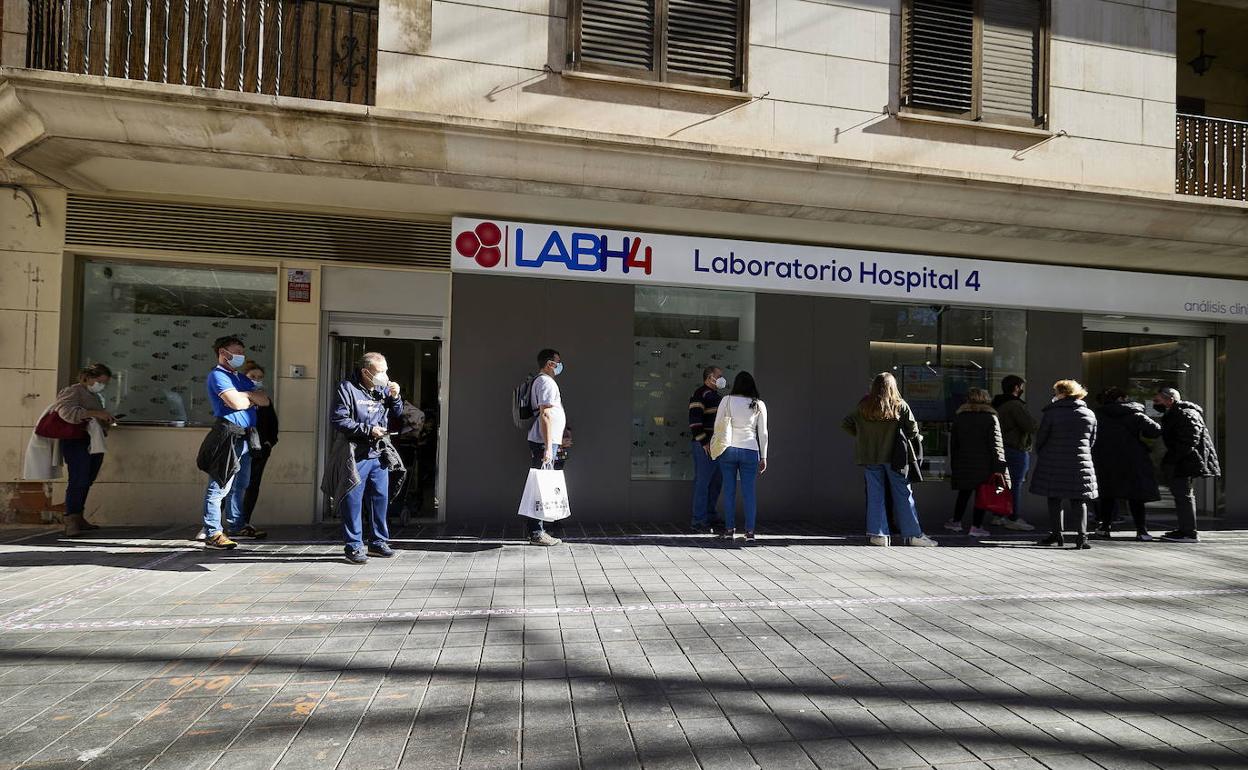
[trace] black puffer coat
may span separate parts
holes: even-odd
[[[986,404],[976,404],[966,403],[959,408],[952,423],[950,441],[951,484],[955,490],[974,490],[996,473],[1002,473],[1008,480],[1008,468],[1005,457],[1002,433],[996,410]]]
[[[1096,441],[1097,423],[1095,415],[1082,400],[1067,397],[1045,406],[1035,441],[1037,460],[1030,487],[1031,493],[1051,498],[1074,499],[1096,499],[1098,495],[1096,475],[1091,450]]]
[[[1194,403],[1179,400],[1169,408],[1161,419],[1162,434],[1167,450],[1162,462],[1163,475],[1168,479],[1179,477],[1216,477],[1221,475],[1217,454],[1204,420],[1202,408]]]
[[[1097,435],[1093,453],[1100,498],[1151,501],[1160,500],[1160,495],[1151,457],[1143,439],[1160,437],[1162,431],[1161,426],[1149,417],[1141,404],[1130,402],[1115,402],[1104,405],[1095,411],[1097,419]]]

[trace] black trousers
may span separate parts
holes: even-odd
[[[1087,501],[1082,499],[1071,499],[1067,501],[1069,510],[1076,523],[1075,531],[1079,534],[1086,534]],[[1049,497],[1048,502],[1048,509],[1052,534],[1061,534],[1064,530],[1064,524],[1062,506],[1063,502],[1061,498]]]
[[[951,519],[954,521],[961,522],[964,516],[967,505],[970,503],[975,494],[976,490],[970,490],[965,489],[959,490]],[[972,518],[973,526],[977,527],[982,527],[982,525],[987,511],[977,507],[973,509]]]
[[[257,502],[264,472],[267,462],[271,455],[272,447],[266,447],[261,450],[251,452],[251,474],[249,484],[244,494],[243,503],[243,511],[242,526],[250,525],[252,514]]]
[[[1110,530],[1118,507],[1118,500],[1114,498],[1100,498],[1097,503],[1098,517],[1098,529]],[[1145,500],[1127,500],[1137,533],[1147,532],[1146,511]]]

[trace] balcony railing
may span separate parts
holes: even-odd
[[[377,20],[377,5],[336,0],[29,0],[27,67],[200,87],[365,104],[375,103]]]
[[[1178,114],[1176,122],[1176,192],[1183,194],[1237,200],[1248,200],[1248,123],[1193,115]]]

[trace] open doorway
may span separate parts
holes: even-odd
[[[1216,441],[1221,432],[1218,428],[1220,413],[1216,400],[1215,341],[1211,329],[1192,325],[1143,322],[1103,322],[1099,320],[1085,320],[1083,356],[1083,381],[1089,392],[1090,406],[1097,407],[1097,396],[1109,387],[1118,387],[1126,391],[1130,400],[1144,404],[1152,417],[1159,417],[1152,411],[1152,398],[1160,387],[1176,388],[1186,400],[1194,401],[1205,409],[1206,422]],[[1220,493],[1220,480],[1207,479],[1196,487],[1198,510],[1204,515],[1216,515]],[[1174,501],[1163,482],[1161,488],[1162,500],[1148,505],[1160,513],[1174,512]],[[1160,438],[1147,442],[1160,481],[1160,463],[1166,449]]]
[[[413,521],[433,522],[441,519],[441,482],[442,412],[441,405],[443,340],[420,327],[389,323],[381,325],[331,323],[328,351],[328,380],[330,392],[344,378],[351,376],[360,357],[367,352],[378,352],[386,357],[390,380],[400,385],[404,412],[402,422],[390,426],[393,440],[407,468],[407,474],[392,477],[390,513],[391,522],[403,526]],[[337,520],[337,513],[328,499],[322,499],[322,520]],[[327,427],[323,430],[322,453],[327,455],[332,433]],[[329,414],[327,393],[325,414]]]

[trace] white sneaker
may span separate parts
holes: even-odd
[[[972,537],[981,538],[991,536],[991,532],[985,528],[979,527],[971,527],[968,534]]]
[[[1002,525],[1007,529],[1019,531],[1032,531],[1036,528],[1024,520],[1020,518],[1018,519],[1005,519]]]
[[[937,542],[926,535],[920,535],[922,536],[909,538],[905,541],[907,546],[916,547],[934,547],[938,545]]]
[[[943,525],[946,530],[959,533],[963,531],[963,525],[960,521],[952,520],[948,520]]]
[[[559,539],[542,530],[539,534],[531,536],[530,541],[530,545],[547,546],[545,547],[559,545],[563,542]]]
[[[885,547],[889,547],[891,544],[891,537],[884,535],[871,535],[868,540],[872,546]]]
[[[206,530],[202,529],[197,533],[193,539],[197,541],[205,541],[207,538],[207,534]]]

